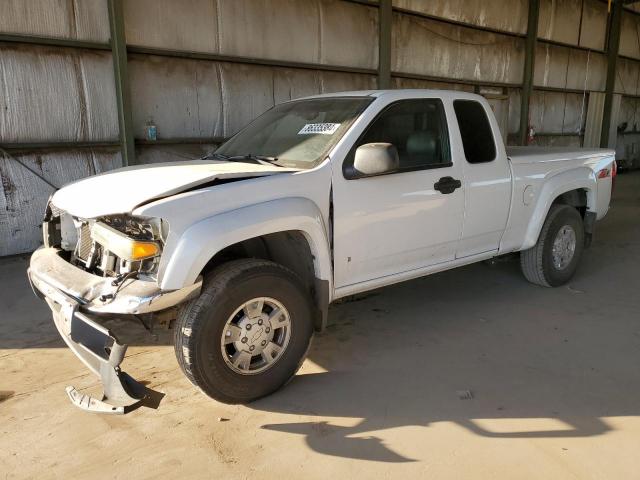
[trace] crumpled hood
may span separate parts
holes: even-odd
[[[91,177],[70,184],[55,192],[51,202],[58,208],[80,218],[92,218],[110,214],[129,213],[140,205],[156,199],[176,194],[199,185],[217,180],[240,178],[248,178],[290,172],[296,170],[274,166],[240,162],[231,162],[207,160],[165,163],[127,167]]]

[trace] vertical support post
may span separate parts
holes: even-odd
[[[615,86],[617,63],[620,39],[621,22],[623,2],[622,0],[614,0],[610,14],[607,41],[607,72],[602,124],[601,126],[600,147],[607,148],[609,144],[609,137],[611,128],[614,90]]]
[[[535,55],[538,31],[539,9],[539,0],[529,0],[528,17],[524,67],[521,98],[519,141],[520,145],[527,145],[529,118],[529,109],[531,93],[532,93],[535,62]]]
[[[127,66],[127,55],[122,4],[122,0],[108,0],[108,7],[110,27],[111,44],[115,81],[119,128],[119,133],[123,166],[131,165],[135,163],[135,148],[133,134],[130,93],[129,86]]]
[[[379,14],[378,18],[379,30],[379,48],[378,71],[378,89],[388,89],[391,85],[391,39],[392,17],[392,0],[380,0],[378,8]]]

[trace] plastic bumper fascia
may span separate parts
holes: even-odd
[[[44,283],[60,291],[77,302],[83,311],[102,314],[140,314],[149,313],[166,309],[184,302],[199,295],[203,283],[200,279],[193,284],[181,289],[168,291],[161,290],[155,281],[136,279],[125,280],[122,286],[111,285],[113,278],[103,277],[94,275],[74,266],[59,255],[59,250],[55,248],[40,248],[34,252],[31,258],[28,274],[33,285],[40,291],[39,285]]]
[[[122,414],[143,400],[150,391],[120,369],[128,345],[119,342],[116,336],[108,329],[98,323],[95,313],[126,314],[137,314],[162,310],[178,304],[199,294],[201,282],[177,291],[163,292],[152,282],[134,280],[123,286],[112,301],[102,302],[100,296],[114,292],[116,287],[111,285],[111,279],[92,275],[73,266],[60,257],[57,250],[52,248],[42,248],[33,254],[28,274],[34,292],[45,300],[51,309],[55,325],[66,344],[83,363],[101,380],[104,394],[101,400],[81,393],[71,386],[65,388],[73,404],[84,410],[97,413]]]

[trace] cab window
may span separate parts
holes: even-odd
[[[453,104],[461,136],[464,151],[467,162],[472,163],[480,163],[489,162],[495,159],[496,155],[496,148],[492,130],[485,110],[479,102],[471,100],[455,100]]]
[[[355,151],[359,146],[370,143],[391,143],[396,147],[399,157],[400,171],[406,171],[442,167],[451,165],[448,133],[446,119],[442,102],[438,99],[410,99],[396,102],[386,107],[370,125],[354,146],[348,158],[347,168],[352,165]]]

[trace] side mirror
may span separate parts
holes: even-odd
[[[399,158],[397,150],[393,144],[387,143],[371,143],[362,145],[356,149],[353,167],[353,178],[369,176],[381,175],[397,171],[399,167]]]

